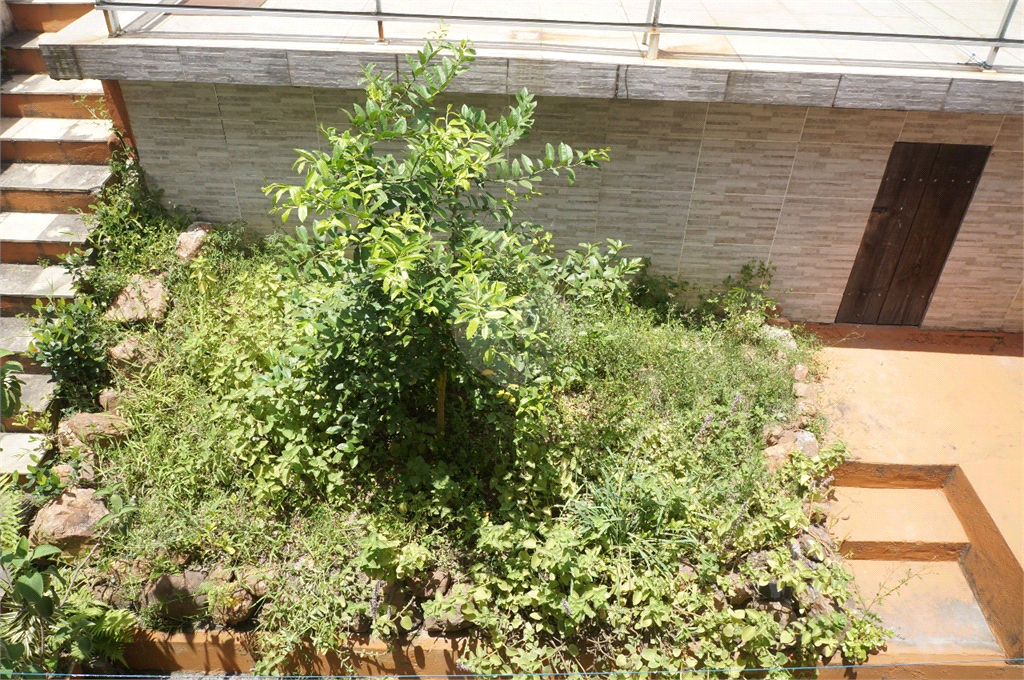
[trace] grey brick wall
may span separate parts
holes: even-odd
[[[610,146],[613,161],[600,169],[581,172],[576,188],[545,180],[543,197],[526,206],[528,216],[552,229],[560,246],[615,237],[633,245],[634,254],[649,256],[655,269],[704,286],[716,284],[751,259],[769,260],[776,266],[775,293],[793,320],[833,322],[893,143],[902,140],[994,145],[994,150],[930,306],[924,326],[1021,329],[1024,245],[1024,143],[1021,116],[915,111],[862,110],[775,105],[583,98],[606,84],[580,80],[578,98],[538,97],[538,121],[524,149],[539,149],[546,141],[564,141],[575,146]],[[242,220],[263,233],[281,227],[260,187],[271,181],[292,181],[293,149],[320,147],[319,125],[343,125],[341,109],[362,97],[353,90],[223,84],[125,82],[121,83],[144,166],[151,181],[164,190],[167,201],[197,208],[204,218],[216,221]],[[510,101],[506,95],[463,94],[453,98],[496,112]],[[522,73],[516,77],[528,83],[534,74]]]

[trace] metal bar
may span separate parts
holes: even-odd
[[[373,20],[417,21],[478,24],[497,24],[539,26],[556,26],[573,29],[598,29],[637,32],[649,30],[650,25],[646,23],[622,23],[519,18],[461,16],[314,10],[267,8],[247,8],[182,5],[159,5],[136,2],[113,2],[97,0],[96,9],[113,9],[178,14],[256,16],[262,15],[291,18],[339,18]],[[871,41],[977,45],[1007,47],[1024,47],[1024,39],[988,38],[973,36],[945,36],[891,33],[852,32],[806,29],[780,29],[669,24],[658,24],[658,30],[663,33],[698,33],[718,35],[749,35],[773,37],[828,38]]]
[[[1001,23],[999,32],[997,37],[1004,39],[1019,0],[1009,0]],[[994,67],[995,62],[1000,46],[995,44],[990,50],[988,56],[985,61],[989,68]]]
[[[117,10],[111,9],[103,10],[104,17],[108,31],[108,36],[113,37],[119,35],[122,31],[119,20],[117,16]]]
[[[382,44],[386,42],[385,37],[384,30],[383,21],[379,20],[377,21],[378,35],[378,43]],[[376,0],[375,5],[376,14],[381,16],[382,12],[382,0]]]
[[[648,46],[647,55],[648,59],[657,59],[659,50],[659,32],[658,27],[662,0],[651,0],[648,9],[648,19],[650,26],[649,30],[645,33],[642,43]]]

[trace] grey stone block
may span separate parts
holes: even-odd
[[[933,78],[898,76],[848,75],[842,75],[833,105],[842,108],[883,109],[896,110],[941,110],[952,80],[948,78]]]
[[[734,71],[729,73],[726,90],[725,100],[729,102],[759,104],[812,106],[819,107],[832,107],[840,80],[839,74],[791,73],[779,72]]]
[[[451,93],[514,94],[518,89],[509,90],[509,77],[510,71],[509,58],[477,57],[475,61],[469,65],[469,70],[459,76],[452,82],[447,91]],[[411,71],[405,55],[398,55],[397,60],[398,74],[403,77],[410,75]],[[539,89],[527,86],[531,93],[540,94]],[[558,72],[552,72],[551,77],[559,77]]]
[[[358,83],[361,78],[364,64],[380,62],[380,55],[366,55],[348,52],[328,52],[309,50],[289,50],[286,55],[291,86],[306,87],[343,88],[353,89],[359,87]]]
[[[183,69],[177,46],[118,45],[76,45],[75,50],[78,60],[81,77],[86,78],[147,81],[171,81],[202,80],[190,72],[187,78]]]
[[[508,65],[507,92],[514,93],[525,88],[535,95],[542,95],[595,98],[611,98],[615,96],[617,71],[618,66],[611,64],[559,61],[544,61],[521,59],[510,59]]]
[[[676,67],[629,66],[624,69],[622,81],[616,94],[617,98],[632,99],[644,99],[711,102],[724,101],[727,87],[728,72],[724,70],[699,69]]]
[[[74,47],[70,45],[41,45],[40,48],[49,76],[55,79],[79,79],[83,77]]]
[[[1000,114],[1024,114],[1024,81],[996,81],[976,79],[957,78],[952,81],[943,106],[943,110]]]
[[[270,50],[252,49],[240,50],[228,48],[198,47],[179,47],[178,51],[182,67],[189,79],[203,82],[262,85],[266,86],[291,84],[286,53],[282,50]]]

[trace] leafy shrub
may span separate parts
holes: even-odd
[[[106,350],[113,341],[114,329],[103,317],[104,308],[100,307],[89,296],[79,296],[72,300],[53,299],[37,302],[34,308],[37,315],[33,320],[33,339],[29,353],[35,361],[50,371],[57,385],[56,394],[68,411],[95,410],[95,395],[110,381]]]
[[[127,531],[105,537],[100,572],[141,563],[141,572],[118,585],[124,597],[136,597],[146,579],[190,566],[256,569],[268,586],[254,626],[261,671],[281,671],[299,654],[337,648],[358,632],[394,641],[416,633],[422,618],[459,612],[470,627],[463,664],[475,672],[573,672],[586,657],[598,671],[770,668],[838,653],[857,661],[882,641],[878,620],[855,605],[848,576],[835,556],[795,559],[791,542],[812,527],[807,507],[822,498],[826,473],[843,458],[839,447],[768,472],[761,454],[763,428],[794,417],[790,363],[808,358],[805,344],[779,358],[780,345],[761,330],[770,299],[756,267],[693,312],[678,286],[658,284],[613,241],[557,256],[544,229],[517,219],[518,202],[536,194],[542,176],[594,165],[607,154],[550,144],[537,158],[518,154],[532,124],[535,104],[525,92],[497,119],[470,107],[440,106],[443,89],[473,61],[470,46],[426,44],[397,82],[367,69],[367,103],[353,109],[348,130],[325,130],[330,150],[300,152],[301,184],[268,186],[284,216],[302,222],[297,230],[244,251],[233,235],[215,232],[199,257],[167,278],[175,302],[162,329],[136,329],[153,362],[145,373],[112,376],[123,393],[118,409],[136,428],[123,445],[97,450],[97,476],[139,507]],[[413,585],[436,570],[449,572],[457,584],[443,599],[414,596]],[[173,626],[147,611],[147,625]]]
[[[23,537],[13,546],[4,545],[0,554],[0,566],[6,577],[0,584],[5,608],[0,615],[0,658],[3,662],[0,674],[10,678],[12,673],[34,673],[67,670],[73,662],[88,662],[94,659],[123,662],[122,647],[134,637],[135,618],[129,611],[112,609],[94,600],[87,590],[66,590],[72,587],[66,572],[52,559],[62,551],[48,544],[30,548],[27,538]]]
[[[473,59],[465,44],[437,62],[442,49],[429,43],[410,62],[410,75],[396,84],[373,68],[366,70],[368,101],[352,113],[350,130],[325,130],[332,151],[302,151],[295,168],[306,176],[302,185],[270,185],[284,216],[316,217],[312,230],[300,225],[297,238],[284,240],[281,246],[293,265],[283,273],[278,308],[287,320],[287,334],[265,364],[230,371],[231,407],[242,414],[232,435],[236,453],[254,468],[266,497],[281,497],[298,481],[312,482],[312,491],[332,495],[349,484],[347,470],[413,459],[457,461],[468,468],[466,479],[489,475],[536,437],[550,402],[553,358],[544,326],[562,303],[595,307],[626,298],[626,275],[637,270],[638,262],[618,259],[620,244],[611,241],[606,252],[592,246],[558,260],[539,230],[515,219],[515,203],[532,195],[543,174],[573,173],[607,157],[604,151],[575,152],[564,144],[546,147],[543,156],[507,159],[509,149],[530,129],[536,104],[524,90],[506,114],[490,122],[482,109],[448,107],[441,116],[431,106],[435,98]],[[374,155],[374,143],[404,143],[404,154]]]
[[[20,410],[23,381],[19,378],[19,374],[23,372],[23,367],[21,363],[13,360],[9,360],[0,364],[0,414],[4,418],[10,418]],[[6,350],[0,349],[0,360],[15,353]]]

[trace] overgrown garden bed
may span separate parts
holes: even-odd
[[[349,129],[324,131],[331,151],[299,153],[300,185],[267,187],[282,213],[303,222],[295,233],[246,244],[231,226],[201,225],[179,237],[189,218],[165,212],[125,158],[96,215],[95,251],[69,260],[84,293],[73,303],[47,303],[36,333],[36,358],[55,372],[66,417],[106,407],[106,413],[65,421],[58,436],[60,452],[25,485],[37,508],[33,539],[48,539],[38,515],[62,505],[100,503],[107,516],[73,550],[17,562],[24,575],[50,570],[38,589],[12,591],[23,614],[5,614],[5,645],[20,644],[21,667],[53,667],[69,660],[70,647],[39,647],[39,633],[76,601],[109,627],[112,650],[132,625],[168,630],[217,627],[252,631],[263,672],[296,670],[299,649],[337,649],[356,634],[394,641],[423,634],[467,638],[461,668],[481,673],[772,668],[811,664],[837,654],[856,663],[884,640],[876,617],[860,608],[822,522],[828,475],[843,451],[817,448],[820,423],[794,399],[792,371],[810,360],[812,342],[765,324],[772,306],[764,286],[768,270],[752,268],[693,307],[679,304],[676,285],[650,277],[615,241],[555,254],[549,233],[517,219],[517,204],[537,192],[542,177],[605,163],[608,152],[549,145],[536,157],[523,156],[536,104],[525,92],[497,119],[469,107],[433,109],[434,100],[473,62],[470,46],[428,44],[410,62],[409,76],[396,82],[368,69],[366,104],[352,111]],[[4,536],[8,570],[21,549]],[[44,595],[56,601],[55,612],[33,603]]]

